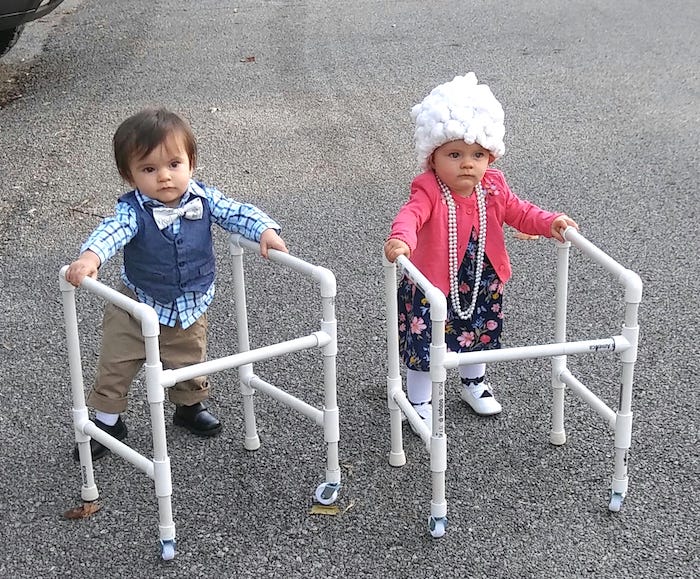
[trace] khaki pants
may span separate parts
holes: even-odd
[[[110,413],[120,413],[126,410],[129,391],[133,380],[145,362],[145,350],[140,322],[136,320],[125,311],[110,303],[106,305],[103,320],[103,337],[95,384],[87,400],[88,405],[100,411]],[[175,369],[205,361],[207,345],[207,318],[205,313],[191,326],[184,330],[178,321],[176,327],[160,326],[159,346],[161,359],[164,369]],[[176,405],[191,405],[208,398],[210,388],[208,378],[204,376],[176,384],[167,390],[169,400]],[[123,285],[119,290],[128,297],[136,297]]]

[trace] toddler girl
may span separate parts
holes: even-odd
[[[449,296],[445,335],[447,348],[455,353],[500,348],[503,315],[502,298],[504,285],[511,275],[511,267],[505,245],[503,223],[525,233],[553,237],[563,242],[562,233],[568,226],[578,227],[567,215],[548,212],[516,196],[509,188],[502,173],[489,165],[504,154],[504,115],[502,107],[487,85],[479,84],[474,72],[437,87],[410,111],[415,124],[414,140],[418,160],[424,172],[413,180],[409,198],[397,214],[384,248],[387,259],[392,262],[400,255],[406,255],[429,281]],[[407,395],[419,415],[431,427],[431,388],[429,350],[431,339],[430,307],[421,290],[405,276],[398,289],[399,340],[402,357],[407,367]],[[501,413],[501,406],[494,396],[492,388],[484,379],[485,363],[459,367],[462,385],[461,396],[477,414],[486,416]]]

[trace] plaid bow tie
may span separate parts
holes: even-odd
[[[160,231],[164,229],[181,217],[192,220],[202,219],[203,213],[203,208],[201,199],[198,197],[190,201],[183,206],[178,208],[163,207],[159,206],[153,208],[153,217]]]

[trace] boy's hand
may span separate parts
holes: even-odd
[[[260,251],[262,256],[266,258],[268,257],[268,251],[271,249],[278,250],[289,254],[289,252],[284,241],[273,228],[268,228],[262,233],[260,241]]]
[[[65,273],[65,277],[67,281],[76,287],[78,287],[86,276],[91,278],[96,279],[100,261],[99,257],[93,252],[87,249],[79,258],[69,265]]]
[[[409,258],[411,251],[408,245],[404,242],[398,239],[390,239],[385,243],[384,250],[387,260],[393,263],[399,255],[404,255]]]
[[[560,242],[564,242],[563,233],[567,227],[571,226],[578,230],[579,228],[575,221],[565,215],[560,215],[552,222],[551,229],[551,235]]]

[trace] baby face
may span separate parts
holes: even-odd
[[[130,184],[149,197],[157,200],[170,207],[177,207],[188,186],[189,181],[193,173],[193,169],[190,165],[189,157],[182,141],[175,136],[171,136],[141,159],[132,159],[129,164],[129,169],[131,177]]]
[[[461,140],[455,140],[442,145],[433,152],[430,158],[429,165],[440,179],[445,183],[454,194],[467,197],[472,194],[477,183],[481,181],[487,169],[492,158],[489,151],[477,143],[469,144]]]

